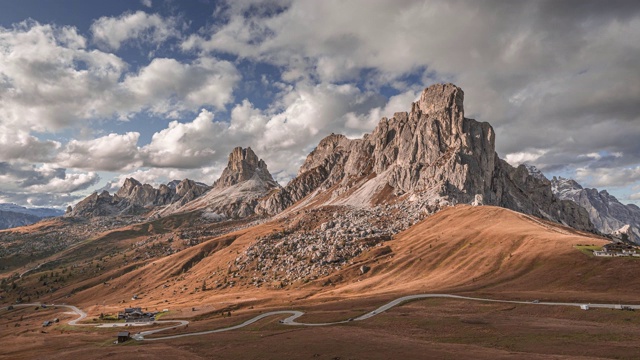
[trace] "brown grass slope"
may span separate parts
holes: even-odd
[[[207,304],[240,304],[255,306],[287,306],[297,303],[313,303],[335,299],[361,297],[389,298],[412,293],[463,293],[496,298],[591,301],[636,302],[640,299],[640,281],[636,275],[640,269],[640,260],[627,258],[590,258],[575,248],[577,244],[605,244],[607,240],[562,226],[498,207],[457,206],[437,213],[356,259],[353,265],[322,279],[308,284],[295,284],[280,290],[268,285],[258,288],[250,284],[251,278],[241,273],[234,277],[234,259],[261,236],[282,227],[281,223],[273,222],[246,229],[207,241],[199,245],[147,264],[120,276],[115,271],[108,287],[100,285],[77,294],[72,300],[78,303],[94,303],[97,298],[112,304],[129,299],[132,294],[143,294],[136,304],[154,308],[166,306],[185,308]],[[359,269],[361,265],[371,266],[371,270],[363,276]],[[233,281],[235,285],[216,288],[216,284]],[[208,291],[194,290],[207,282]]]
[[[499,207],[485,207],[458,206],[442,211],[401,233],[388,243],[391,253],[364,262],[373,269],[365,275],[358,275],[354,268],[344,270],[342,275],[350,284],[335,288],[334,296],[358,296],[362,294],[436,292],[471,292],[503,297],[524,298],[629,301],[640,301],[640,280],[637,275],[640,271],[640,260],[629,258],[596,258],[587,256],[576,249],[574,245],[583,244],[603,245],[609,241],[596,236]]]

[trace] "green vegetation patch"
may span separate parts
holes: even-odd
[[[596,251],[600,251],[602,248],[602,246],[592,245],[580,245],[580,244],[575,246],[576,250],[577,249],[586,255],[590,257],[594,257],[593,252]]]

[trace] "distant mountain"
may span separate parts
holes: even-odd
[[[148,184],[143,184],[132,178],[126,179],[122,187],[113,195],[105,191],[93,194],[81,201],[69,212],[67,216],[84,217],[128,215],[142,215],[156,218],[182,212],[201,211],[205,217],[215,220],[234,218],[244,218],[255,214],[255,209],[259,201],[268,195],[271,191],[280,187],[270,174],[264,161],[258,158],[251,148],[237,147],[230,153],[227,167],[223,171],[219,179],[211,186],[188,179],[180,181],[175,180],[156,188]]]
[[[46,208],[28,208],[10,203],[2,203],[0,206],[0,229],[4,229],[27,225],[35,223],[45,218],[61,216],[65,213],[61,210]]]
[[[157,189],[148,184],[143,184],[132,178],[127,178],[120,189],[113,196],[106,191],[99,194],[95,192],[80,202],[68,212],[67,216],[78,217],[112,216],[121,215],[141,215],[149,212],[160,206],[166,206],[171,204],[178,203],[182,205],[200,196],[209,190],[209,186],[187,179],[178,182],[173,181],[166,185],[160,185]]]
[[[255,214],[258,203],[274,190],[281,188],[269,172],[266,163],[256,155],[251,148],[237,147],[230,153],[227,166],[223,171],[219,179],[215,181],[211,190],[203,196],[185,204],[173,204],[158,211],[158,215],[163,216],[173,213],[199,210],[203,211],[204,215],[213,219],[236,218],[243,218]]]
[[[640,207],[633,204],[624,205],[615,197],[611,195],[605,190],[600,191],[594,188],[584,188],[574,180],[561,177],[554,177],[551,181],[553,193],[560,199],[574,201],[587,210],[591,221],[599,231],[605,234],[612,234],[620,238],[628,237],[629,240],[640,245]]]

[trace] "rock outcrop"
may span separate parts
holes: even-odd
[[[132,178],[127,178],[123,185],[115,194],[111,195],[106,191],[99,193],[95,192],[80,202],[66,214],[66,216],[79,217],[113,216],[118,215],[139,215],[147,213],[155,208],[175,204],[183,205],[207,192],[211,187],[186,179],[179,182],[173,181],[167,185],[163,184],[156,188],[148,184],[143,184]]]
[[[553,192],[559,199],[570,200],[585,208],[589,215],[590,220],[599,231],[605,234],[610,234],[622,239],[626,239],[640,245],[640,207],[633,204],[625,205],[619,202],[617,198],[611,195],[605,190],[599,191],[593,188],[584,188],[574,180],[561,177],[553,177],[551,181]]]
[[[228,165],[223,171],[219,179],[215,181],[212,189],[205,195],[193,201],[180,205],[176,203],[158,212],[159,217],[172,213],[201,210],[204,216],[213,219],[238,218],[244,218],[255,214],[255,208],[259,201],[276,189],[281,188],[270,174],[264,161],[258,158],[251,148],[236,147],[229,155]]]
[[[224,188],[236,185],[243,182],[256,178],[272,186],[277,186],[268,170],[265,162],[256,155],[250,147],[244,149],[240,147],[235,147],[229,155],[228,165],[223,171],[219,179],[212,185],[216,188]]]
[[[264,214],[276,214],[297,202],[296,207],[327,205],[350,205],[358,207],[368,207],[386,201],[421,201],[438,206],[460,203],[480,203],[500,206],[566,224],[582,230],[594,230],[586,211],[573,203],[556,199],[552,194],[550,183],[529,175],[525,167],[514,168],[499,158],[495,150],[495,134],[491,125],[464,117],[464,92],[453,84],[436,84],[425,89],[418,101],[412,104],[410,112],[398,112],[391,119],[383,118],[371,134],[367,134],[361,139],[349,139],[341,135],[332,134],[321,141],[315,150],[310,153],[295,178],[285,187],[277,190],[258,204],[257,212]]]

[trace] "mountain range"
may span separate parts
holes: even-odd
[[[640,207],[633,204],[623,204],[615,197],[610,194],[605,190],[600,191],[594,188],[584,188],[574,180],[554,176],[551,180],[552,188],[555,195],[560,199],[573,201],[587,210],[590,220],[599,231],[604,234],[612,234],[618,238],[640,244]]]
[[[523,165],[513,167],[499,157],[495,150],[495,133],[490,124],[466,118],[464,114],[464,91],[453,84],[436,84],[425,89],[418,101],[412,103],[410,111],[396,113],[390,118],[382,118],[373,132],[353,140],[339,134],[332,134],[324,138],[308,156],[295,177],[284,187],[279,185],[270,174],[266,163],[250,148],[237,147],[230,153],[228,163],[220,177],[209,185],[186,179],[154,187],[129,177],[115,194],[95,192],[68,210],[66,216],[73,218],[90,218],[98,216],[135,216],[154,220],[174,214],[195,212],[208,221],[257,217],[266,218],[301,210],[332,206],[339,206],[357,209],[371,209],[389,203],[420,214],[416,219],[454,204],[495,205],[556,222],[581,230],[601,232],[640,243],[640,208],[634,205],[624,205],[605,191],[584,188],[573,180],[554,177],[551,181],[533,166]],[[2,216],[6,228],[35,222],[44,217],[59,216],[59,211],[28,209],[5,205],[0,211],[13,213]]]
[[[0,203],[0,229],[4,229],[27,225],[35,223],[45,218],[55,217],[63,215],[63,211],[57,209],[45,208],[28,208],[10,203]]]
[[[495,150],[495,133],[490,124],[464,117],[464,92],[454,84],[438,84],[425,89],[418,101],[412,104],[409,112],[399,112],[390,118],[383,118],[373,132],[360,139],[350,139],[340,134],[332,134],[323,139],[307,157],[296,177],[283,187],[274,181],[264,161],[258,158],[251,148],[236,148],[230,154],[228,164],[220,177],[209,187],[185,179],[174,189],[164,184],[157,189],[128,178],[117,194],[95,193],[77,204],[68,216],[141,215],[155,218],[177,213],[198,211],[211,219],[243,218],[256,215],[267,217],[303,208],[315,208],[325,206],[342,206],[367,209],[382,204],[410,204],[414,207],[435,210],[461,203],[496,205],[557,222],[582,230],[595,231],[586,211],[571,201],[561,200],[554,197],[549,183],[529,174],[525,166],[515,168],[499,158]]]

